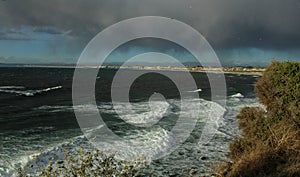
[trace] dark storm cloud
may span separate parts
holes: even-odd
[[[31,40],[34,38],[32,38],[26,34],[25,34],[21,32],[10,30],[4,30],[0,31],[0,40]]]
[[[4,61],[8,58],[1,56],[0,57],[0,61],[3,61],[4,59]]]
[[[0,40],[21,40],[25,41],[32,40],[32,38],[31,37],[23,36],[17,36],[13,35],[13,36],[5,34],[6,35],[1,35],[0,33]]]
[[[91,37],[106,27],[118,21],[132,17],[147,15],[153,15],[164,16],[177,19],[186,23],[197,29],[200,33],[204,35],[213,46],[219,48],[252,47],[279,49],[300,47],[300,0],[229,0],[224,1],[216,0],[88,0],[53,0],[49,1],[29,0],[24,1],[20,0],[7,0],[0,3],[0,26],[15,28],[26,25],[36,27],[50,26],[64,31],[68,30],[72,31],[70,35],[76,35],[80,36]]]
[[[60,35],[65,33],[64,31],[54,27],[35,27],[33,30],[33,32],[44,33],[55,35]]]

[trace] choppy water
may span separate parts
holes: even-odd
[[[130,94],[131,104],[121,103],[116,106],[112,105],[110,95],[110,87],[116,70],[100,70],[96,85],[97,106],[107,126],[116,134],[138,147],[131,151],[125,150],[119,155],[142,155],[151,158],[174,147],[174,135],[169,131],[176,122],[178,114],[188,117],[198,109],[193,103],[200,102],[201,109],[196,126],[186,141],[170,154],[151,163],[150,170],[155,171],[157,175],[168,175],[172,174],[185,175],[192,169],[197,170],[199,175],[209,173],[213,163],[226,160],[225,154],[228,150],[228,144],[238,133],[235,117],[241,107],[259,104],[254,92],[254,84],[258,76],[226,74],[227,89],[228,93],[225,115],[212,122],[215,128],[216,134],[210,142],[204,146],[199,146],[198,142],[204,126],[207,122],[207,116],[210,106],[217,103],[210,101],[210,86],[205,73],[192,73],[197,84],[198,90],[191,90],[188,86],[185,91],[199,93],[200,100],[188,99],[189,106],[184,112],[179,109],[180,101],[179,92],[173,82],[163,76],[154,73],[145,75],[136,80],[131,87]],[[61,156],[61,146],[68,143],[71,138],[75,144],[88,144],[86,139],[82,135],[74,115],[74,110],[86,112],[94,108],[90,105],[82,105],[72,106],[71,93],[73,69],[20,68],[0,68],[0,176],[10,176],[17,167],[28,162],[33,154],[40,154],[40,163],[45,165],[51,156]],[[105,141],[101,146],[107,149],[125,149],[126,145],[121,142],[111,142]],[[149,105],[148,98],[154,93],[161,93],[167,99],[163,101],[152,100]],[[102,127],[97,126],[88,130],[91,136]],[[145,123],[153,125],[148,127],[140,127]],[[137,114],[128,111],[130,106]],[[115,110],[122,114],[122,121]],[[131,73],[140,71],[127,71]]]

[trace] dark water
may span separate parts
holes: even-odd
[[[74,69],[38,68],[0,68],[0,141],[1,139],[0,152],[2,161],[0,163],[0,176],[11,169],[19,160],[23,161],[19,157],[28,156],[38,149],[42,149],[46,146],[53,146],[68,139],[81,135],[72,107],[72,82]],[[154,73],[148,73],[138,78],[131,86],[129,96],[132,103],[145,103],[154,92],[160,93],[168,100],[176,100],[180,99],[180,94],[174,83],[169,79],[162,75]],[[239,111],[235,108],[241,105],[245,105],[257,103],[254,91],[254,84],[259,77],[251,75],[247,75],[225,74],[226,79],[228,100],[227,115],[224,117],[229,125],[235,115]],[[98,74],[95,93],[97,102],[99,105],[111,102],[111,84],[116,70],[103,69]],[[209,82],[205,73],[191,73],[197,84],[197,87],[203,89],[199,92],[199,97],[205,100],[209,101],[211,95]],[[107,121],[112,118],[111,114],[104,111],[99,113],[105,115]],[[242,94],[244,98],[234,98],[230,96],[238,93]],[[140,71],[127,70],[128,74]],[[186,163],[179,160],[175,163],[180,166],[181,163]],[[192,91],[187,84],[186,91]],[[224,130],[229,131],[230,127]],[[216,155],[216,160],[220,157]],[[171,160],[167,160],[166,165]],[[235,126],[234,124],[229,126]]]
[[[32,126],[54,126],[57,128],[71,128],[78,127],[73,113],[63,114],[59,113],[59,117],[56,113],[51,114],[38,112],[32,109],[45,105],[72,106],[72,80],[74,69],[37,68],[0,68],[0,86],[21,86],[26,88],[20,90],[36,90],[60,86],[63,88],[54,90],[37,94],[33,96],[27,96],[16,93],[7,93],[0,91],[0,116],[1,118],[0,131],[19,129],[21,129]],[[158,92],[162,94],[168,99],[179,97],[179,93],[174,83],[167,78],[158,74],[147,74],[137,79],[133,84],[130,91],[130,95],[131,101],[144,100],[148,98],[154,92]],[[236,93],[241,93],[246,97],[256,97],[253,91],[255,81],[258,79],[250,75],[240,75],[226,74],[226,80],[228,95],[232,95]],[[101,80],[96,81],[96,93],[97,101],[107,102],[110,101],[110,89],[115,70],[102,70],[98,73],[101,75]],[[205,73],[192,73],[193,76],[197,84],[202,90],[199,94],[200,98],[210,100],[210,89],[208,80]],[[61,127],[61,122],[58,126],[54,123],[58,121],[64,121],[64,127]]]

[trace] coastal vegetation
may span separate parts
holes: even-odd
[[[85,148],[79,147],[74,149],[66,148],[73,143],[70,141],[68,145],[64,147],[63,154],[64,157],[61,159],[52,158],[47,164],[46,166],[40,166],[38,162],[43,160],[39,159],[39,156],[36,157],[32,163],[29,163],[23,167],[17,169],[18,176],[21,177],[38,176],[45,177],[68,176],[82,176],[80,177],[89,176],[103,176],[108,177],[113,176],[124,177],[141,176],[142,169],[147,168],[149,164],[142,158],[131,161],[122,160],[118,159],[114,153],[108,152],[102,152],[96,149],[94,150],[89,150]],[[147,174],[149,177],[148,173],[144,172],[143,174]]]
[[[263,176],[267,177],[280,176],[300,176],[300,63],[294,62],[273,62],[265,71],[257,83],[255,89],[260,101],[265,107],[244,107],[237,116],[238,121],[238,125],[241,130],[241,137],[237,137],[234,141],[229,144],[230,151],[226,156],[232,161],[220,165],[219,175],[229,177],[244,177]]]

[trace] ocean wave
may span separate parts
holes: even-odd
[[[55,131],[56,129],[55,127],[49,126],[50,127],[46,126],[48,127],[37,127],[26,129],[22,131],[22,134],[27,136],[29,135],[36,134],[47,133],[51,131]]]
[[[0,175],[7,176],[15,176],[15,177],[19,176],[17,170],[17,168],[21,167],[25,170],[28,175],[33,176],[39,176],[41,171],[40,170],[45,168],[49,163],[52,160],[64,160],[65,156],[66,148],[69,149],[71,153],[78,149],[78,147],[83,147],[83,146],[87,147],[91,147],[87,139],[83,136],[79,136],[72,138],[72,140],[57,144],[54,146],[46,149],[41,152],[33,153],[30,155],[25,155],[20,157],[15,161],[11,163],[12,169],[5,172],[0,173]]]
[[[26,87],[20,86],[0,86],[0,92],[9,93],[10,93],[26,96],[35,96],[37,94],[42,94],[40,93],[47,92],[53,90],[61,89],[63,87],[61,86],[49,87],[49,88],[34,90],[26,90]]]
[[[244,95],[240,93],[236,93],[236,94],[229,96],[232,98],[244,98]]]
[[[13,134],[9,132],[5,133],[4,138],[0,139],[4,146],[4,147],[0,153],[0,176],[13,176],[16,172],[19,167],[25,167],[35,161],[35,156],[43,158],[45,156],[44,153],[48,153],[49,150],[54,153],[48,156],[49,157],[52,155],[55,157],[56,152],[52,151],[54,149],[61,146],[60,142],[65,142],[62,144],[67,144],[66,140],[71,139],[68,137],[75,137],[82,134],[80,130],[78,129],[58,130],[57,128],[49,126],[30,128],[20,130]],[[48,161],[44,160],[44,164],[47,165]],[[40,176],[38,175],[31,175],[34,176]],[[40,162],[43,160],[39,160]]]
[[[172,112],[172,105],[165,101],[152,101],[148,102],[138,103],[118,103],[112,107],[114,108],[112,109],[116,110],[120,118],[124,120],[126,122],[133,125],[140,126],[150,126],[156,123],[162,118],[168,116],[173,113]]]
[[[63,106],[53,105],[55,106],[48,105],[44,105],[33,109],[34,110],[50,112],[59,112],[72,111],[72,106]]]
[[[146,130],[139,131],[138,135],[129,134],[123,138],[127,140],[127,142],[119,141],[110,140],[101,141],[98,145],[97,143],[93,144],[88,139],[83,136],[74,137],[70,140],[60,143],[41,152],[35,153],[28,156],[23,156],[19,158],[17,164],[21,165],[26,171],[29,175],[38,176],[40,172],[40,169],[44,169],[48,165],[51,160],[65,160],[65,155],[66,150],[72,155],[76,156],[78,154],[80,147],[92,152],[97,149],[95,148],[99,146],[101,151],[109,154],[117,152],[115,155],[116,159],[129,159],[144,158],[149,160],[157,156],[159,156],[169,152],[169,150],[173,145],[174,139],[170,133],[170,132],[160,127],[156,127],[150,131],[144,131]],[[4,175],[17,176],[17,172],[14,169],[8,172]],[[91,136],[93,136],[92,133],[94,132],[90,132]]]
[[[23,86],[0,86],[0,89],[25,89],[25,87]]]
[[[207,124],[207,129],[202,129],[203,124],[196,129],[191,136],[196,138],[192,141],[188,140],[186,145],[182,145],[178,151],[185,154],[185,158],[195,159],[195,154],[190,154],[190,156],[186,156],[190,151],[191,147],[196,149],[191,152],[196,152],[200,151],[206,155],[205,152],[205,148],[214,150],[206,153],[214,153],[218,150],[212,149],[217,141],[214,140],[204,148],[197,145],[193,146],[189,145],[192,143],[197,144],[196,141],[202,137],[200,141],[205,142],[210,139],[204,139],[208,137],[211,138],[212,133],[217,133],[217,135],[232,136],[232,128],[225,124],[226,118],[224,120],[223,115],[226,110],[221,106],[214,102],[201,99],[194,99],[188,100],[188,103],[185,108],[181,110],[173,107],[180,107],[181,100],[173,99],[169,99],[166,101],[159,101],[131,103],[133,110],[142,115],[136,121],[137,124],[141,120],[150,118],[155,120],[158,118],[152,115],[162,115],[181,114],[185,117],[190,116],[195,116],[192,114],[200,113],[198,121]],[[97,142],[97,147],[101,147],[100,151],[117,152],[116,157],[122,159],[143,157],[147,159],[155,159],[171,152],[173,147],[176,147],[177,143],[175,135],[167,129],[163,128],[159,125],[155,125],[150,128],[142,129],[126,132],[122,135],[122,139],[126,140],[126,142],[108,138]],[[72,145],[69,145],[69,141],[54,145],[50,148],[43,151],[43,152],[28,156],[21,159],[24,166],[33,164],[33,168],[28,170],[31,174],[35,174],[38,168],[45,167],[53,157],[58,160],[63,160],[65,156],[63,156],[65,147],[68,146],[71,152],[75,152],[77,148],[82,147],[87,148],[92,148],[89,141],[82,136],[71,138]],[[40,110],[53,111],[59,111],[77,109],[81,111],[86,111],[90,109],[95,109],[95,105],[80,105],[75,107],[69,106],[47,106],[39,107]],[[126,108],[127,110],[129,105],[125,104],[119,107],[115,107],[110,103],[100,103],[97,107],[101,112],[110,114],[114,112],[113,110],[117,108],[126,113]],[[99,125],[85,131],[87,137],[94,137],[104,126]],[[229,107],[234,107],[246,99],[239,100],[237,99],[229,99],[235,104]],[[183,158],[181,154],[175,153],[176,158]],[[151,103],[154,109],[152,113],[149,113]],[[195,110],[199,110],[199,105],[193,104],[196,102],[200,102],[200,112]],[[167,163],[174,163],[176,162],[169,161]],[[129,117],[131,112],[127,112]],[[209,120],[207,115],[211,115]],[[238,113],[236,109],[234,114]],[[222,129],[218,128],[220,127],[225,127]],[[224,148],[226,150],[225,146],[220,148]],[[243,105],[248,103],[244,102]]]
[[[36,90],[36,93],[47,92],[53,90],[61,89],[63,87],[61,86],[54,86],[56,87],[52,87],[39,90]]]
[[[252,75],[252,77],[257,78],[261,77],[261,75]]]
[[[114,111],[112,109],[112,104],[110,103],[101,103],[100,105],[96,106],[92,104],[74,105],[76,106],[68,105],[45,105],[35,108],[34,109],[34,110],[50,112],[72,112],[75,110],[79,112],[85,112],[94,111],[95,109],[96,108],[100,110],[101,112],[106,113],[114,113]]]
[[[139,158],[144,158],[148,160],[156,159],[170,153],[172,148],[174,148],[176,144],[176,139],[173,134],[169,131],[159,126],[155,126],[149,130],[135,130],[136,133],[127,133],[124,137],[123,135],[121,141],[116,140],[114,137],[107,137],[100,140],[95,141],[94,145],[104,152],[116,152],[116,159],[127,159],[127,160]],[[93,132],[88,133],[90,137],[97,137],[98,134],[97,131]]]
[[[193,93],[197,92],[201,92],[203,90],[201,89],[197,89],[192,91],[186,91],[189,92],[195,92]]]

